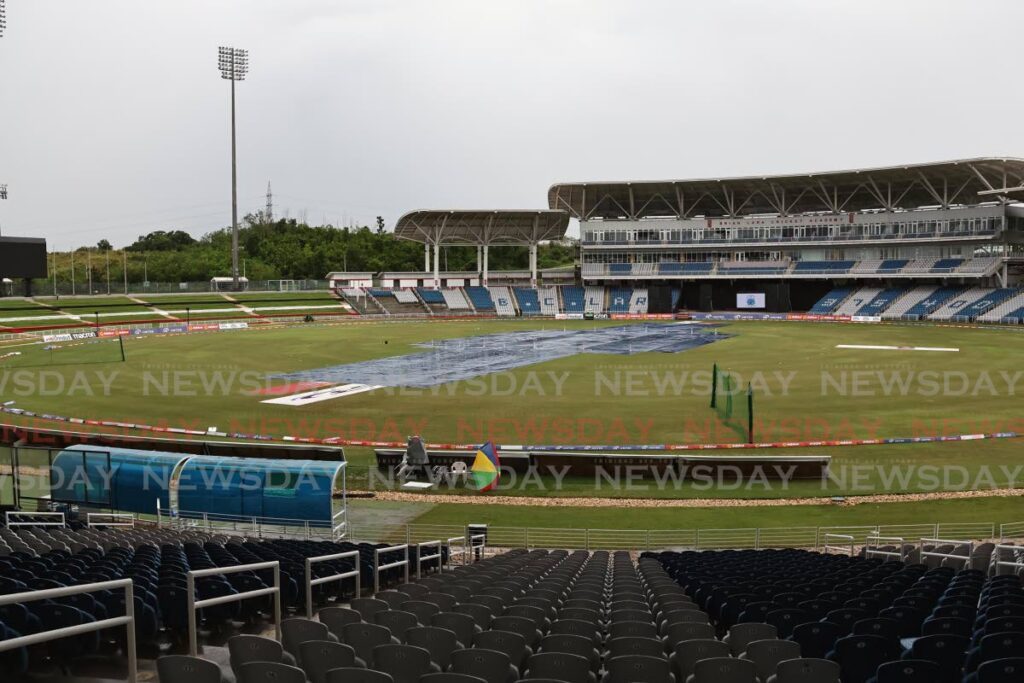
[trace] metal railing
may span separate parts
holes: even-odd
[[[101,526],[106,527],[123,527],[134,528],[136,519],[134,513],[96,513],[90,512],[86,514],[86,523],[87,527]]]
[[[908,544],[903,537],[887,536],[870,536],[865,540],[864,549],[865,557],[870,558],[874,557],[893,558],[902,562],[906,560],[909,555],[908,547],[912,548],[914,544]],[[898,550],[886,550],[883,548],[894,544],[898,546]]]
[[[854,549],[855,539],[853,535],[847,534],[825,533],[824,538],[823,553],[828,554],[837,551],[850,556],[854,556]],[[836,545],[832,541],[840,541],[843,545]]]
[[[1004,544],[999,544],[995,546],[993,553],[993,566],[996,575],[1011,574],[1019,574],[1024,572],[1024,547]],[[1003,560],[1004,553],[1009,554],[1011,558],[1010,560]],[[1004,568],[1009,568],[1009,571],[1004,571]]]
[[[443,571],[443,552],[442,543],[439,539],[434,541],[428,541],[417,544],[416,575],[417,579],[422,578],[422,569],[424,562],[436,561],[439,574]],[[437,553],[429,555],[424,555],[422,551],[426,548],[435,548]]]
[[[65,514],[62,512],[31,512],[5,511],[5,523],[8,528],[19,526],[29,526],[66,527],[66,522]],[[40,521],[32,518],[38,518],[51,519],[60,521]],[[25,517],[30,518],[25,521],[18,521],[16,520]]]
[[[312,619],[313,613],[312,590],[314,586],[336,581],[342,581],[349,578],[355,578],[355,598],[361,597],[361,582],[359,556],[359,551],[355,550],[335,554],[313,557],[305,559],[305,594],[307,618]],[[354,558],[354,570],[312,579],[312,565],[321,562],[344,559]]]
[[[218,567],[207,569],[189,571],[186,576],[187,593],[189,653],[193,656],[198,656],[197,619],[197,610],[266,595],[274,595],[274,616],[276,639],[281,641],[281,606],[280,583],[280,566],[278,560],[228,567]],[[271,587],[200,600],[195,600],[195,578],[231,574],[272,568],[273,572],[273,586]]]
[[[404,567],[404,582],[409,583],[409,544],[401,544],[382,548],[375,549],[373,566],[374,586],[374,594],[380,591],[380,573],[385,570],[401,566]],[[404,559],[382,565],[380,563],[380,556],[385,553],[400,551],[404,551]]]
[[[448,551],[448,558],[447,565],[450,570],[453,566],[453,559],[456,555],[455,550],[455,546],[459,546],[463,564],[469,564],[469,542],[465,535],[460,536],[454,536],[446,539],[444,544]]]
[[[955,539],[927,538],[922,538],[920,542],[921,546],[921,558],[923,563],[927,557],[940,558],[940,564],[947,559],[962,561],[965,569],[969,568],[974,545],[974,541]],[[956,549],[961,548],[965,550],[965,554],[948,553],[940,552],[936,549],[945,545],[951,545]],[[932,550],[927,550],[925,546],[929,544],[934,546]]]
[[[1014,539],[1024,538],[1024,522],[1015,522],[1013,523],[1007,523],[999,525],[999,540]]]
[[[340,513],[336,513],[332,520],[314,521],[299,519],[232,515],[215,513],[184,511],[171,512],[157,509],[157,526],[167,526],[177,529],[200,529],[208,533],[234,533],[261,538],[285,538],[337,540],[341,537],[336,535],[337,529],[343,535],[348,524],[343,521],[335,527],[334,520],[338,518]]]
[[[62,628],[53,629],[0,641],[0,653],[36,644],[68,637],[76,636],[120,626],[126,626],[126,639],[127,679],[128,683],[137,683],[137,654],[136,650],[133,584],[131,578],[108,581],[4,595],[0,595],[0,606],[11,604],[53,599],[108,590],[123,589],[125,597],[125,615]]]

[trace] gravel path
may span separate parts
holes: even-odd
[[[530,497],[510,496],[425,494],[390,491],[358,492],[379,501],[442,504],[490,504],[516,506],[562,507],[607,507],[640,508],[670,507],[683,508],[718,508],[808,506],[831,504],[830,498],[738,499],[647,499],[580,497]],[[1024,495],[1024,489],[1020,488],[997,489],[948,492],[871,495],[847,497],[840,505],[850,506],[864,504],[913,502],[940,500],[1013,497]]]

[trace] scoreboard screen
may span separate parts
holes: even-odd
[[[38,238],[0,237],[0,278],[47,278],[47,253],[45,240]]]

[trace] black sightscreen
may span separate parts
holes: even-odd
[[[47,278],[47,253],[45,240],[34,238],[0,237],[0,277],[13,279],[18,278]]]

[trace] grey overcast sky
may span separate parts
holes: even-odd
[[[273,181],[275,210],[316,223],[370,223],[381,214],[390,226],[404,211],[416,208],[544,208],[547,187],[557,181],[678,178],[827,170],[982,156],[1024,156],[1020,132],[1024,101],[1019,81],[1024,1],[999,0],[7,0],[7,31],[0,39],[0,183],[9,183],[10,198],[0,203],[2,233],[45,237],[59,250],[109,239],[118,248],[155,229],[183,229],[198,235],[230,224],[229,87],[215,68],[218,44],[250,49],[251,73],[238,89],[240,213],[260,209],[268,180]]]

